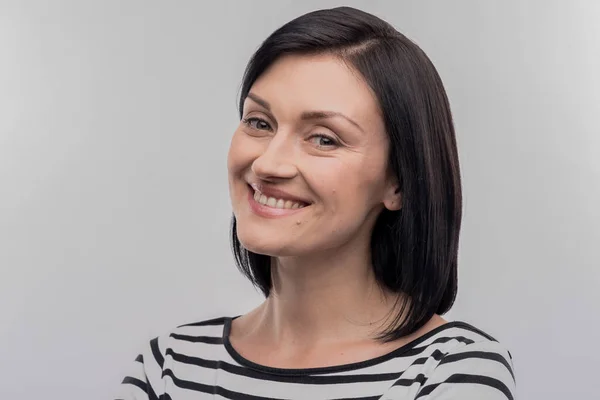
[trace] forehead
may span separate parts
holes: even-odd
[[[351,68],[337,57],[330,55],[286,55],[275,61],[257,80],[251,88],[251,92],[255,93],[270,103],[275,114],[280,113],[287,114],[309,110],[320,110],[341,112],[371,128],[374,123],[378,127],[383,125],[377,100],[371,89],[359,73]]]

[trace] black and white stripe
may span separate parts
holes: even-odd
[[[253,400],[309,399],[388,400],[418,399],[422,400],[481,399],[500,400],[515,399],[515,382],[511,354],[490,336],[468,324],[461,322],[451,322],[384,356],[362,362],[335,367],[304,369],[282,369],[260,366],[245,359],[235,351],[228,340],[231,318],[219,318],[180,326],[168,334],[152,340],[144,353],[137,357],[128,376],[123,381],[117,399],[132,400],[244,399]]]

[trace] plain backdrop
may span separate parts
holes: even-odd
[[[0,1],[0,399],[111,399],[127,367],[149,339],[180,324],[218,316],[242,314],[259,303],[262,298],[236,270],[229,248],[228,233],[231,212],[227,186],[226,152],[237,122],[236,103],[244,65],[263,39],[286,21],[314,9],[342,5],[335,1],[54,1]],[[600,8],[600,1],[371,1],[345,2],[384,18],[421,46],[434,62],[446,86],[455,118],[464,186],[464,215],[460,254],[460,291],[455,307],[448,318],[468,321],[495,336],[514,354],[519,399],[588,399],[600,393],[600,312]]]

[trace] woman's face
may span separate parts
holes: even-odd
[[[228,156],[229,186],[233,210],[237,223],[237,234],[244,247],[253,252],[273,256],[299,256],[340,249],[345,246],[368,245],[375,220],[383,207],[397,210],[400,206],[399,195],[395,193],[395,181],[387,170],[388,140],[375,96],[360,76],[337,58],[328,55],[310,56],[288,55],[279,59],[254,83],[244,104],[243,118],[233,137]]]

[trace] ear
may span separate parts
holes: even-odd
[[[385,207],[386,208],[391,211],[396,211],[402,209],[402,195],[399,186],[396,184],[390,184],[386,191],[383,202]]]

